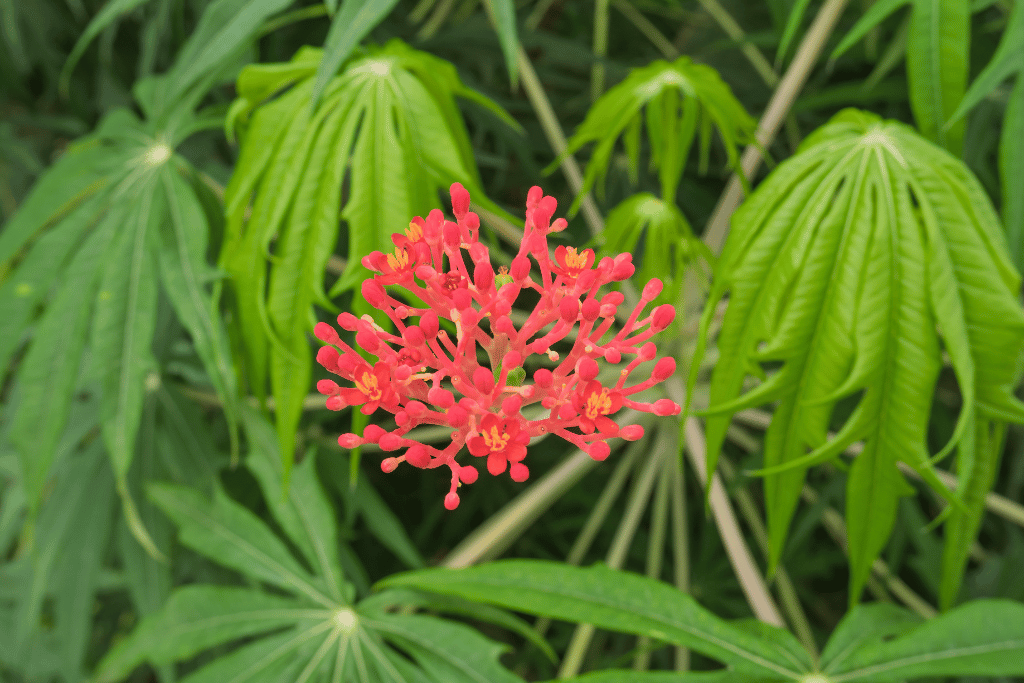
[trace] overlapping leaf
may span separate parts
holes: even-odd
[[[147,540],[126,485],[147,386],[159,378],[152,352],[158,290],[163,289],[190,335],[232,422],[235,414],[236,392],[225,332],[206,287],[215,276],[206,259],[210,216],[203,195],[209,192],[196,178],[194,170],[172,150],[178,139],[167,138],[123,109],[109,115],[96,132],[74,145],[42,178],[0,237],[0,259],[8,271],[0,287],[4,332],[0,348],[0,367],[6,378],[10,359],[22,347],[25,353],[13,371],[15,403],[8,436],[20,456],[31,515],[35,515],[69,412],[73,395],[85,378],[95,378],[101,389],[100,425],[128,517],[141,541]]]
[[[856,601],[872,564],[892,530],[898,497],[908,488],[895,466],[898,460],[913,466],[935,490],[953,501],[949,542],[967,548],[979,515],[999,440],[975,436],[994,421],[1024,421],[1024,406],[1012,396],[1024,342],[1024,314],[1016,298],[1020,280],[1008,257],[998,219],[981,187],[964,165],[904,125],[848,109],[810,136],[793,158],[780,165],[736,213],[701,328],[706,334],[716,302],[729,290],[729,306],[718,341],[720,360],[712,376],[707,427],[710,472],[721,449],[730,413],[758,404],[779,402],[765,440],[765,492],[774,566],[778,561],[808,467],[836,456],[856,441],[865,443],[849,474],[847,500],[852,599]],[[928,451],[925,437],[943,348],[949,356],[964,400],[951,441],[936,455]],[[960,491],[951,494],[935,476],[932,462],[957,447]],[[856,408],[834,438],[826,438],[835,404],[846,396],[858,396]],[[761,362],[781,362],[781,367],[761,384],[741,395],[746,376],[762,374]],[[966,556],[947,560],[944,581],[956,589]]]
[[[112,649],[97,667],[96,681],[119,681],[144,661],[158,665],[187,660],[213,647],[246,639],[248,643],[202,666],[184,679],[189,683],[315,681],[382,683],[429,681],[436,683],[513,683],[520,680],[497,663],[502,647],[463,625],[430,616],[390,614],[380,598],[353,605],[354,590],[340,573],[334,512],[319,483],[312,454],[292,470],[289,494],[284,497],[281,460],[274,449],[257,448],[247,461],[259,481],[274,518],[287,535],[298,556],[262,520],[218,490],[212,501],[189,488],[153,483],[149,495],[178,526],[184,544],[255,582],[265,582],[280,589],[273,593],[254,588],[196,585],[178,588],[160,610],[144,619],[132,634]],[[261,417],[248,413],[249,428],[260,426]]]
[[[570,140],[565,154],[571,154],[590,142],[597,143],[586,168],[583,186],[569,211],[575,213],[584,195],[597,183],[600,192],[609,167],[616,140],[621,136],[629,161],[630,175],[635,183],[639,170],[640,137],[642,120],[641,110],[645,109],[645,122],[650,148],[652,166],[658,170],[662,200],[672,203],[694,139],[699,133],[701,168],[706,169],[712,130],[717,130],[725,148],[730,166],[735,167],[738,159],[736,146],[751,139],[756,124],[716,71],[708,66],[694,63],[685,56],[671,63],[661,60],[633,70],[626,78],[599,98]]]
[[[389,249],[391,233],[403,230],[412,217],[432,208],[438,189],[458,180],[477,197],[484,198],[465,127],[454,101],[455,96],[470,98],[500,112],[496,106],[462,85],[451,64],[394,40],[385,47],[368,49],[348,63],[342,74],[327,82],[316,110],[309,105],[322,52],[308,47],[299,51],[290,63],[246,67],[239,77],[236,100],[227,125],[244,129],[241,154],[225,198],[229,229],[220,260],[232,276],[249,384],[256,396],[265,397],[268,374],[275,402],[278,433],[287,473],[304,398],[311,383],[311,305],[332,306],[323,288],[325,266],[338,238],[340,216],[347,224],[349,259],[347,269],[332,290],[332,295],[361,281],[367,273],[359,259],[371,251]],[[342,204],[342,184],[348,172],[347,199]],[[267,99],[291,85],[287,92],[266,103]],[[479,203],[498,211],[485,198]]]
[[[905,55],[911,107],[920,132],[959,157],[963,146],[964,127],[962,122],[949,126],[945,125],[965,93],[969,66],[970,26],[971,6],[970,0],[879,0],[868,9],[831,54],[834,60],[862,38],[873,28],[898,9],[908,4],[912,5]]]

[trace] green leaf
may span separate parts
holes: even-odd
[[[878,25],[894,12],[903,6],[914,2],[916,0],[879,0],[870,6],[834,49],[830,57],[832,61],[836,60],[851,47],[864,37],[870,30]]]
[[[793,4],[789,12],[784,30],[780,40],[776,55],[776,69],[785,62],[791,44],[800,28],[810,0],[797,0]]]
[[[517,33],[516,16],[514,0],[483,0],[488,3],[491,9],[492,20],[506,64],[513,90],[518,86],[518,58],[519,42]]]
[[[59,88],[67,98],[72,72],[91,42],[106,28],[122,16],[148,1],[146,0],[108,0],[90,21],[77,40],[66,60],[59,78]]]
[[[851,564],[851,598],[855,600],[893,525],[898,497],[909,490],[895,466],[900,460],[914,467],[931,487],[966,513],[966,503],[939,480],[925,444],[932,396],[941,365],[940,341],[948,352],[964,400],[953,436],[935,458],[959,448],[962,474],[969,480],[975,457],[970,440],[977,418],[1024,421],[1024,408],[1009,392],[1016,385],[1024,343],[1024,314],[1015,296],[1020,281],[1009,262],[997,217],[979,184],[962,163],[901,124],[848,109],[808,137],[795,156],[779,166],[737,211],[700,329],[705,337],[715,305],[729,291],[729,305],[718,340],[720,359],[711,378],[707,433],[709,471],[713,471],[729,422],[727,414],[752,404],[780,401],[765,438],[765,494],[773,567],[780,557],[807,467],[836,457],[855,441],[866,441],[848,479],[847,510]],[[854,410],[834,438],[828,438],[833,409],[841,397],[857,396]],[[783,364],[761,384],[741,395],[745,377],[763,361]]]
[[[97,667],[95,677],[98,682],[121,680],[141,663],[165,664],[190,658],[218,644],[294,625],[296,621],[304,619],[321,619],[330,612],[305,606],[292,599],[274,596],[245,588],[223,587],[198,585],[184,587],[175,591],[158,613],[144,619],[128,638],[111,649]]]
[[[829,679],[836,682],[905,680],[911,678],[930,676],[1017,676],[1024,674],[1024,605],[1006,600],[977,600],[937,617],[906,634],[892,640],[872,643],[860,648],[829,674]]]
[[[338,532],[334,510],[322,489],[316,475],[316,462],[315,451],[310,451],[305,458],[292,472],[288,492],[284,490],[283,465],[272,428],[263,418],[250,409],[243,412],[247,431],[253,450],[246,462],[248,467],[256,477],[275,518],[298,548],[309,565],[315,568],[317,575],[324,577],[331,598],[340,603],[346,602],[342,595],[344,583],[337,551],[336,539]]]
[[[313,577],[299,565],[281,541],[252,513],[228,498],[221,490],[216,489],[212,503],[190,489],[167,484],[152,483],[148,488],[149,496],[181,529],[180,538],[181,542],[219,563],[257,579],[303,595],[319,604],[329,606],[333,604],[314,584]]]
[[[1002,82],[1012,75],[1024,71],[1024,6],[1019,2],[1014,2],[1007,26],[991,59],[971,85],[954,113],[950,116],[949,123],[956,122],[986,97],[990,95]]]
[[[566,151],[545,172],[550,172],[565,155],[574,153],[589,142],[598,142],[585,171],[583,185],[569,210],[570,216],[578,210],[582,198],[596,183],[601,193],[616,139],[626,131],[627,146],[635,144],[628,140],[635,129],[637,115],[646,106],[646,124],[652,155],[652,164],[659,172],[663,201],[674,202],[675,194],[699,120],[705,121],[708,136],[712,123],[719,133],[732,166],[738,160],[736,145],[750,140],[755,128],[755,122],[716,71],[709,66],[693,63],[687,56],[670,63],[660,60],[633,70],[622,82],[611,88],[596,101],[568,143]],[[702,155],[707,153],[706,140],[702,135]]]
[[[700,607],[691,597],[662,582],[597,565],[584,569],[556,563],[534,560],[505,560],[463,569],[425,569],[392,576],[380,582],[378,587],[407,587],[501,606],[509,609],[572,622],[589,623],[601,628],[642,635],[691,648],[747,674],[775,678],[797,679],[813,666],[807,654],[801,662],[793,662],[789,653],[780,651],[776,643],[761,639],[729,624]]]
[[[498,661],[499,655],[508,648],[486,638],[467,626],[424,615],[395,615],[383,613],[362,622],[411,654],[421,666],[437,680],[464,680],[476,683],[515,683],[522,680],[501,666]]]
[[[968,74],[970,34],[970,0],[914,0],[907,46],[907,70],[911,107],[919,129],[927,137],[957,156],[962,152],[964,126],[962,122],[945,125],[964,96]]]
[[[16,378],[21,394],[13,414],[9,438],[20,456],[24,483],[31,512],[37,510],[56,449],[66,423],[78,377],[91,314],[101,273],[101,265],[109,256],[111,243],[127,212],[123,207],[115,207],[96,227],[67,269],[65,282],[50,304],[37,325],[34,337],[47,343],[33,343],[21,363]]]
[[[1018,75],[1015,85],[1011,92],[1004,117],[999,149],[999,171],[1002,189],[1002,207],[1003,219],[1011,256],[1018,271],[1024,269],[1024,194],[1017,190],[1019,178],[1024,177],[1024,75]],[[1024,16],[1024,10],[1018,10]]]
[[[139,202],[133,206],[106,256],[111,262],[125,266],[105,269],[97,291],[91,341],[93,365],[102,382],[102,407],[103,435],[117,478],[124,480],[131,462],[141,412],[147,374],[153,371],[155,365],[150,348],[155,327],[157,287],[154,276],[153,251],[159,214],[153,210],[155,184],[148,184],[140,191]]]
[[[850,657],[856,654],[861,648],[875,645],[895,636],[902,635],[921,623],[921,618],[907,610],[889,603],[873,603],[864,605],[857,605],[845,615],[833,632],[821,654],[819,667],[824,674],[828,675],[835,671]]]
[[[340,10],[333,18],[331,27],[325,40],[323,57],[317,72],[312,94],[313,104],[317,104],[329,80],[334,77],[339,68],[352,53],[361,40],[388,15],[397,3],[397,0],[342,0]]]
[[[691,672],[645,671],[605,669],[607,670],[593,672],[570,678],[561,678],[556,680],[583,683],[742,683],[753,681],[750,677],[730,671]],[[547,683],[557,683],[553,680]]]

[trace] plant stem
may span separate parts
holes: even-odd
[[[680,55],[679,51],[661,31],[627,0],[611,0],[614,7],[643,34],[662,55],[668,60],[674,60]]]
[[[652,515],[646,563],[646,576],[655,580],[660,580],[665,549],[670,490],[673,482],[674,466],[678,461],[678,457],[662,456],[662,472],[659,478],[652,508]],[[638,637],[637,652],[633,664],[633,670],[642,671],[649,669],[652,642],[649,636]],[[666,449],[666,451],[674,453],[677,449]]]
[[[567,141],[563,131],[530,60],[520,45],[518,52],[518,62],[522,85],[537,115],[542,128],[556,156],[562,155],[567,147]],[[603,219],[599,213],[591,195],[589,193],[582,199],[581,210],[591,234],[596,235],[602,232],[604,225]],[[578,194],[583,186],[583,176],[577,163],[572,155],[565,155],[561,163],[561,168],[573,192]]]
[[[772,88],[778,84],[779,78],[772,66],[756,46],[745,40],[745,34],[742,28],[717,0],[698,0],[702,6],[715,20],[730,38],[741,44],[741,50],[751,64],[768,86]]]
[[[266,22],[260,31],[258,36],[265,36],[285,26],[299,21],[326,16],[328,13],[326,5],[321,4],[319,5],[314,5],[293,11]]]
[[[667,449],[658,448],[650,454],[630,494],[625,513],[619,525],[606,558],[606,565],[617,570],[622,567],[641,517],[648,503],[657,473],[665,458],[674,455]],[[594,627],[589,624],[578,624],[564,656],[558,674],[558,678],[567,678],[575,676],[579,671],[594,633]],[[658,444],[664,444],[666,440],[662,437]]]
[[[793,631],[804,646],[817,661],[818,655],[817,646],[807,617],[800,602],[794,586],[784,567],[780,565],[775,574],[775,583],[782,605]],[[750,493],[745,487],[734,489],[733,495],[742,516],[754,535],[763,556],[767,559],[770,555],[770,542],[765,523],[761,518],[756,505]],[[727,483],[733,481],[736,473],[734,466],[723,456],[719,457],[719,466]]]
[[[672,458],[672,473],[673,479],[671,505],[673,540],[674,579],[677,588],[685,593],[689,593],[690,588],[689,575],[689,537],[687,525],[686,506],[686,495],[683,464],[680,458]],[[675,670],[680,671],[685,671],[689,669],[690,660],[689,649],[682,647],[675,647]]]
[[[752,611],[760,621],[776,626],[784,627],[784,623],[767,587],[760,570],[755,563],[746,544],[720,477],[717,473],[712,476],[709,501],[710,507],[728,556]],[[693,417],[686,417],[684,426],[686,445],[686,450],[703,486],[707,489],[706,454],[706,444],[703,431],[697,419]],[[678,377],[673,377],[677,392],[681,396],[682,390]]]
[[[741,158],[741,170],[746,179],[752,179],[762,159],[761,150],[769,148],[782,123],[815,64],[848,0],[826,0],[805,35],[792,62],[777,87],[759,123],[756,137],[759,144],[747,146]],[[729,221],[742,196],[742,185],[738,176],[733,173],[706,228],[703,239],[713,252],[719,253],[728,231]]]

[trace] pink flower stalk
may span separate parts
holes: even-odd
[[[474,457],[486,457],[487,471],[496,476],[508,469],[513,481],[524,482],[530,474],[523,462],[531,439],[551,432],[602,461],[610,454],[609,437],[637,440],[644,435],[641,425],[619,426],[611,417],[624,406],[662,416],[679,414],[681,406],[666,398],[649,403],[629,398],[668,378],[676,369],[672,357],[658,359],[648,378],[626,387],[627,380],[640,364],[655,360],[656,346],[648,339],[671,324],[676,312],[671,305],[658,306],[641,319],[642,310],[661,293],[662,282],[655,278],[644,287],[640,301],[617,332],[612,329],[623,294],[614,291],[599,296],[599,289],[607,283],[626,280],[634,274],[631,253],[604,258],[595,266],[595,252],[560,246],[549,256],[547,234],[565,229],[565,219],[551,220],[558,202],[535,186],[528,192],[525,229],[518,255],[495,274],[487,247],[479,241],[479,217],[469,210],[469,192],[457,182],[450,189],[455,222],[447,221],[439,209],[413,219],[404,234],[393,234],[393,253],[372,252],[361,262],[376,274],[362,284],[362,294],[370,305],[386,313],[398,332],[392,335],[365,316],[362,320],[347,312],[338,315],[338,326],[355,334],[355,345],[380,359],[371,366],[326,323],[317,323],[314,334],[328,345],[321,348],[316,359],[327,370],[355,384],[345,388],[328,379],[317,383],[331,410],[357,405],[365,415],[381,408],[395,415],[396,428],[392,432],[371,424],[361,436],[349,433],[338,438],[344,449],[375,442],[383,451],[402,453],[382,460],[382,471],[391,472],[402,462],[425,470],[445,466],[451,470],[451,488],[443,503],[450,511],[459,505],[458,486],[477,481],[477,468],[456,461],[463,444]],[[408,431],[424,423],[452,428],[451,441],[443,450],[409,439]],[[531,289],[539,298],[525,323],[517,327],[509,316],[522,291]],[[622,367],[615,385],[605,386],[598,379],[598,359]],[[551,348],[579,325],[572,348],[563,356]],[[526,363],[531,355],[542,356],[550,367],[537,368],[527,381]],[[528,420],[520,410],[536,403],[547,413],[539,419]],[[394,297],[384,285],[400,287],[410,294],[407,302]],[[482,351],[489,361],[481,365],[478,355]]]

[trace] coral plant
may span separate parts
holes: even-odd
[[[616,317],[625,295],[616,291],[598,294],[604,284],[625,281],[635,273],[630,252],[596,261],[592,250],[561,246],[549,253],[547,235],[565,229],[565,219],[551,220],[558,203],[536,186],[528,193],[525,227],[519,250],[510,267],[494,270],[487,246],[479,241],[479,217],[469,210],[470,194],[459,182],[450,188],[455,222],[446,220],[439,209],[412,220],[404,234],[393,234],[394,253],[372,252],[362,263],[376,273],[362,284],[362,297],[389,317],[397,332],[388,332],[367,316],[359,319],[347,311],[338,316],[338,326],[355,334],[355,346],[379,359],[371,365],[328,324],[318,323],[314,332],[323,343],[316,360],[329,371],[354,384],[346,388],[329,379],[319,381],[317,387],[333,411],[357,405],[365,415],[382,408],[395,415],[394,431],[371,423],[361,436],[349,432],[338,437],[344,449],[375,442],[385,452],[405,451],[382,460],[381,469],[390,473],[402,462],[424,469],[446,466],[451,469],[451,488],[443,503],[450,511],[459,505],[458,486],[477,481],[477,468],[456,461],[464,444],[472,456],[487,458],[487,471],[496,476],[507,470],[514,481],[526,481],[530,471],[523,463],[530,439],[554,433],[599,460],[610,454],[609,437],[638,440],[645,430],[639,425],[621,426],[611,418],[622,406],[662,416],[679,414],[680,406],[669,399],[641,401],[634,397],[670,376],[676,369],[672,357],[658,359],[647,378],[626,387],[629,376],[644,362],[654,361],[657,351],[651,337],[671,324],[676,312],[671,305],[660,305],[641,318],[644,308],[659,295],[663,284],[655,277],[644,288],[637,304],[616,329]],[[451,441],[443,450],[411,439],[409,430],[424,424],[452,427]],[[538,298],[525,322],[517,327],[509,315],[527,289]],[[599,378],[598,358],[622,368],[613,384]],[[553,348],[578,326],[570,350],[561,354]],[[547,362],[526,376],[531,354]],[[524,416],[522,408],[537,404],[543,409],[534,419]],[[387,286],[404,289],[408,296],[400,300]],[[454,335],[440,321],[451,321]]]

